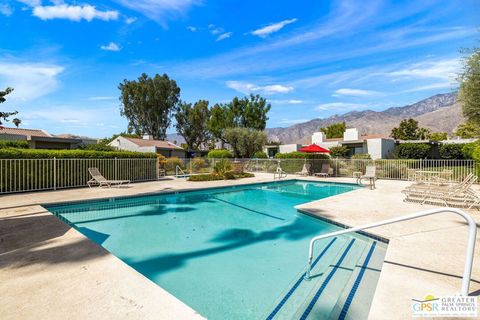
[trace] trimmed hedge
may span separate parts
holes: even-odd
[[[259,151],[255,152],[252,158],[257,159],[267,159],[268,157],[266,153],[262,151]]]
[[[0,149],[9,148],[13,148],[28,149],[29,147],[29,145],[27,141],[20,140],[0,140]]]
[[[444,144],[440,146],[439,151],[440,157],[443,159],[465,159],[465,155],[463,151],[464,144]]]
[[[145,153],[125,151],[114,151],[116,152],[106,151],[77,150],[52,150],[30,149],[8,148],[0,149],[0,159],[49,159],[53,158],[80,159],[93,159],[134,158],[156,158],[156,153]]]
[[[212,181],[223,180],[227,179],[230,180],[243,178],[247,178],[254,177],[254,174],[250,173],[239,173],[227,172],[230,174],[225,175],[225,178],[220,175],[214,173],[212,174],[205,174],[193,175],[189,177],[188,181],[198,182],[207,181]]]
[[[431,146],[426,144],[405,143],[396,146],[393,152],[394,158],[403,159],[424,159],[428,157],[430,152]]]
[[[296,152],[284,153],[277,153],[275,156],[276,159],[330,159],[330,156],[327,154],[307,153],[295,151]]]
[[[223,149],[210,150],[207,156],[209,158],[219,159],[222,158],[233,158],[233,155],[231,151]]]

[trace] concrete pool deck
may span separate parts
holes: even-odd
[[[200,315],[164,290],[132,269],[126,264],[63,223],[43,208],[40,204],[171,191],[272,181],[273,175],[256,173],[256,177],[234,181],[188,182],[182,179],[166,179],[159,181],[134,184],[129,188],[95,189],[84,188],[0,196],[0,289],[3,294],[0,310],[3,319],[55,319],[59,318],[80,319],[202,319]],[[460,217],[448,213],[373,229],[369,232],[389,239],[389,245],[370,313],[369,319],[403,319],[411,317],[410,298],[422,298],[429,294],[438,295],[451,295],[459,291],[464,262],[467,227]],[[434,207],[403,202],[403,196],[400,192],[409,182],[380,180],[376,190],[361,189],[298,206],[302,210],[350,226],[355,226],[416,212]],[[480,234],[477,238],[470,293],[480,295]],[[319,181],[354,182],[347,178],[320,178],[301,177],[301,179]],[[480,212],[470,211],[479,225]]]

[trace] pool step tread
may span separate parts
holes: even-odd
[[[319,276],[309,281],[305,281],[304,278],[306,268],[299,273],[294,279],[285,292],[283,292],[271,308],[269,312],[264,318],[268,320],[291,319],[292,316],[310,294],[317,282],[321,279],[321,275],[328,269],[328,265],[333,264],[339,252],[343,252],[348,244],[347,238],[334,238],[334,240],[331,244],[332,239],[325,242],[323,248],[319,249],[314,261],[318,259],[318,261],[312,269],[311,274]]]
[[[351,239],[345,250],[340,252],[335,262],[329,266],[327,271],[323,275],[321,280],[312,291],[310,296],[304,302],[297,311],[291,319],[309,320],[310,319],[326,319],[334,307],[338,299],[339,294],[348,283],[353,273],[355,267],[361,257],[368,246],[368,242],[358,239]]]
[[[383,243],[374,241],[367,252],[365,256],[361,258],[352,276],[351,281],[345,288],[332,311],[327,319],[340,319],[344,320],[367,319],[376,287],[384,260],[387,246]],[[368,259],[368,254],[371,250],[371,255]],[[363,269],[363,274],[360,273]]]

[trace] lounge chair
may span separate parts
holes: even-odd
[[[367,180],[369,181],[370,189],[374,189],[376,188],[375,181],[377,180],[376,173],[376,167],[373,165],[367,165],[366,168],[365,175],[360,176],[357,180],[357,184],[363,186],[362,180]]]
[[[285,178],[287,177],[287,173],[279,166],[281,165],[279,165],[274,173],[274,181],[278,175],[278,179]]]
[[[321,171],[313,174],[316,176],[322,177],[326,177],[330,176],[330,164],[328,163],[324,163],[323,165],[322,163]]]
[[[480,195],[470,187],[479,179],[473,174],[469,174],[461,183],[446,186],[430,185],[416,185],[408,187],[402,191],[406,196],[405,201],[415,202],[423,204],[426,203],[436,204],[440,203],[446,206],[459,207],[466,207],[471,208],[480,204]]]
[[[311,168],[310,164],[305,163],[303,166],[302,170],[300,172],[296,172],[297,175],[302,175],[306,176],[310,175],[310,166]]]
[[[125,184],[128,185],[130,184],[130,180],[108,180],[102,175],[98,169],[99,168],[92,167],[94,168],[88,168],[89,173],[92,177],[92,179],[87,182],[87,185],[91,188],[92,185],[98,185],[101,187],[106,186],[110,188],[110,187],[114,185],[121,186]]]

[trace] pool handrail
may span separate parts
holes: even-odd
[[[305,280],[310,280],[310,276],[313,258],[313,250],[315,242],[319,240],[348,233],[350,233],[372,228],[404,221],[447,212],[454,213],[463,217],[467,222],[469,227],[469,231],[464,270],[462,280],[462,285],[460,294],[463,296],[468,296],[470,282],[473,263],[477,226],[475,220],[470,215],[459,209],[446,207],[448,208],[436,208],[394,218],[368,224],[361,226],[317,236],[312,238],[309,245],[308,263],[307,270],[305,274]]]
[[[179,174],[178,175],[179,170],[181,172],[183,177],[187,176],[186,175],[186,174],[181,168],[179,165],[176,165],[175,172],[175,177],[178,178]]]

